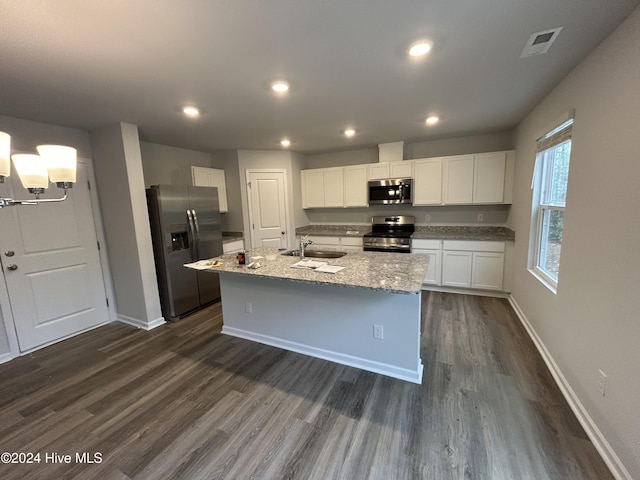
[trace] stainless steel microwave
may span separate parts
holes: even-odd
[[[373,180],[368,182],[369,196],[369,205],[402,204],[412,204],[413,195],[412,183],[412,179],[408,178],[395,179]]]

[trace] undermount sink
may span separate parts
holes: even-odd
[[[339,258],[345,256],[348,252],[335,251],[331,251],[308,249],[310,250],[305,250],[305,257],[316,258]],[[289,250],[282,253],[280,255],[291,256],[300,256],[300,250]]]

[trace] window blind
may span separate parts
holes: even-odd
[[[569,119],[537,140],[536,152],[541,152],[553,147],[571,138],[573,119]]]

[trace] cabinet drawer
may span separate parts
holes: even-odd
[[[442,240],[428,239],[413,239],[411,243],[412,243],[412,249],[440,249]]]
[[[443,250],[460,251],[489,252],[504,252],[506,243],[498,241],[473,241],[443,240]]]

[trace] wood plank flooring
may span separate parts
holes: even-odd
[[[423,292],[422,360],[425,366],[423,384],[417,385],[219,334],[222,321],[219,304],[178,322],[147,332],[114,323],[0,365],[0,452],[41,453],[40,464],[0,464],[1,479],[327,479],[417,480],[480,479],[484,480],[609,479],[613,478],[562,397],[539,356],[505,299]],[[101,456],[101,462],[92,464],[76,462],[75,452]],[[71,464],[45,462],[45,454],[72,455]]]

